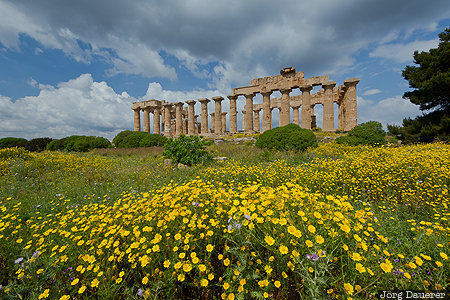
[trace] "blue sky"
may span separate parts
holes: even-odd
[[[305,72],[306,77],[328,74],[340,85],[347,78],[359,77],[358,92],[358,123],[376,119],[384,124],[400,124],[403,118],[416,116],[421,113],[417,107],[401,97],[408,88],[408,83],[400,75],[405,66],[413,64],[414,50],[425,51],[438,46],[438,34],[450,25],[450,1],[444,1],[355,1],[339,1],[325,0],[313,1],[284,0],[276,1],[256,0],[236,1],[176,0],[160,1],[88,0],[68,1],[46,0],[0,0],[0,138],[10,136],[30,138],[47,136],[58,138],[74,134],[98,135],[111,138],[121,130],[132,129],[133,117],[130,103],[151,98],[172,101],[181,101],[230,94],[233,87],[248,85],[253,78],[279,74],[280,69],[290,66]],[[321,109],[317,108],[316,113],[321,126]],[[242,109],[245,100],[241,99],[237,109]],[[263,97],[257,96],[255,102],[261,102]]]

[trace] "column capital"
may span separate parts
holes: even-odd
[[[205,98],[198,99],[199,102],[203,104],[204,102],[206,104],[211,101],[212,100],[210,100],[206,98]]]
[[[212,97],[212,100],[216,102],[218,101],[222,101],[225,99],[223,97],[219,96],[214,96],[216,97]]]
[[[132,107],[131,109],[136,112],[140,112],[141,108],[139,107]]]
[[[223,116],[228,114],[228,112],[221,112],[222,117]]]
[[[148,107],[144,107],[142,110],[145,112],[149,112],[153,109],[152,108],[147,106]]]
[[[177,107],[181,107],[185,104],[182,102],[177,102],[173,104]]]
[[[247,98],[251,98],[252,99],[255,95],[255,93],[251,93],[243,95]]]
[[[230,100],[236,100],[238,97],[238,95],[229,95],[226,97]]]
[[[322,84],[322,87],[326,89],[329,88],[334,88],[336,85],[336,81],[328,81],[330,82],[326,82]]]
[[[212,116],[215,116],[215,113],[208,113]]]
[[[194,100],[188,100],[184,102],[189,105],[193,105],[197,102]]]
[[[168,108],[172,107],[172,103],[165,102],[167,103],[163,103],[162,106]]]
[[[263,109],[261,108],[254,108],[253,110],[254,112],[258,113]]]
[[[283,88],[285,89],[280,89],[280,92],[283,94],[288,94],[293,90],[289,88]]]
[[[312,85],[304,85],[306,86],[301,86],[300,89],[302,92],[308,92],[312,90]]]
[[[274,92],[270,91],[264,91],[260,93],[263,97],[265,96],[269,96]]]
[[[359,83],[360,79],[361,78],[349,78],[351,79],[344,80],[344,85],[347,87],[351,86],[355,86]]]

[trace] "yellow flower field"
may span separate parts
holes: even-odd
[[[319,147],[305,155],[305,161],[295,164],[282,161],[254,164],[230,160],[187,171],[192,176],[183,180],[175,180],[144,190],[136,185],[118,195],[79,195],[79,199],[60,196],[48,201],[46,212],[26,206],[25,200],[2,194],[0,201],[0,264],[5,266],[7,274],[0,273],[0,298],[15,299],[19,296],[35,299],[122,299],[157,298],[241,299],[258,298],[281,299],[363,299],[375,296],[381,289],[443,290],[449,287],[450,265],[448,257],[450,248],[449,203],[450,146],[443,144],[408,146],[396,148],[349,147],[331,143]],[[120,163],[100,157],[46,152],[32,155],[22,162],[34,170],[48,166],[42,173],[62,174],[83,173],[95,178],[95,185],[104,180],[112,190],[122,178],[115,178],[115,169]],[[15,177],[10,170],[21,158],[0,159],[2,182],[11,185]],[[157,163],[143,174],[157,177],[162,172],[182,172],[164,169]]]

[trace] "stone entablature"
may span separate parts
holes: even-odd
[[[279,112],[279,126],[290,124],[291,107],[293,114],[292,122],[306,129],[310,129],[316,127],[316,117],[314,113],[314,105],[323,105],[323,131],[334,131],[334,103],[338,104],[338,128],[347,131],[351,130],[357,123],[357,104],[356,87],[360,78],[345,79],[344,84],[337,86],[335,81],[329,81],[329,75],[304,78],[304,72],[296,72],[293,67],[281,69],[280,75],[252,79],[249,86],[234,88],[228,97],[230,112],[222,112],[222,103],[225,99],[220,96],[182,102],[170,103],[164,100],[160,101],[154,99],[133,103],[132,108],[134,112],[134,131],[141,131],[140,111],[143,111],[143,131],[150,132],[150,123],[149,114],[153,113],[153,133],[162,134],[169,136],[178,136],[182,134],[220,135],[237,133],[237,116],[236,103],[241,95],[245,97],[245,106],[242,112],[244,133],[251,133],[260,132],[260,114],[262,110],[262,132],[272,128],[272,109],[277,108]],[[201,103],[201,109],[200,122],[196,121],[198,117],[195,113],[195,106],[197,102]],[[254,96],[259,93],[263,96],[263,104],[253,104]],[[214,100],[214,112],[209,114],[207,104]],[[279,98],[269,98],[274,91],[278,91],[283,95]],[[293,89],[300,89],[301,95],[289,96]],[[311,94],[314,86],[320,86],[323,88]],[[227,115],[229,119],[229,132],[226,131]],[[208,127],[208,114],[212,117]],[[298,115],[301,108],[301,121]]]

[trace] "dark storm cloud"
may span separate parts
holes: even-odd
[[[90,61],[92,53],[107,56],[112,66],[111,73],[135,73],[149,77],[158,76],[176,78],[174,69],[166,64],[160,56],[161,49],[176,56],[195,72],[195,66],[211,61],[220,62],[222,72],[229,72],[238,82],[240,77],[250,74],[255,75],[259,72],[276,73],[281,67],[290,65],[297,66],[312,75],[353,65],[353,54],[371,44],[376,45],[392,37],[420,28],[432,27],[434,23],[450,15],[450,1],[434,1],[426,4],[422,1],[311,1],[193,1],[174,0],[164,1],[82,0],[70,1],[47,0],[43,1],[25,0],[21,1],[1,0],[27,16],[31,28],[38,28],[33,31],[26,33],[37,38],[44,33],[46,37],[40,39],[46,46],[62,48],[69,55],[77,56],[80,61]],[[85,50],[75,49],[77,39],[91,45],[92,49]],[[110,57],[104,48],[115,50],[115,57]]]

